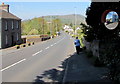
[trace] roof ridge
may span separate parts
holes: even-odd
[[[0,8],[0,17],[3,18],[13,19],[17,19],[22,20],[20,18],[13,14],[9,12],[4,11],[6,10],[1,10]]]

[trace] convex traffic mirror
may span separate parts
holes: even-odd
[[[114,11],[111,11],[107,13],[104,24],[105,24],[106,28],[110,29],[108,30],[113,30],[114,29],[118,26],[119,22],[119,18],[118,14]]]

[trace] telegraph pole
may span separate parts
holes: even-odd
[[[56,35],[58,31],[57,20],[56,18],[56,20]]]
[[[76,7],[74,7],[75,11],[74,15],[75,13],[75,23],[73,24],[75,24],[74,34],[75,38],[76,36],[76,34],[75,33],[77,33],[77,32],[75,32],[75,30],[76,31]]]
[[[49,26],[50,38],[52,38],[52,35],[51,37],[52,33],[51,26],[52,21],[51,20],[51,16],[49,16],[49,22],[47,22]]]
[[[44,34],[44,16],[42,16],[43,20],[43,36]]]

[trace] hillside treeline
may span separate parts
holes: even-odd
[[[60,20],[61,19],[54,19],[50,21],[49,19],[49,21],[43,18],[44,17],[40,17],[38,18],[34,18],[30,20],[24,21],[23,20],[21,25],[22,31],[22,35],[39,35],[48,34],[48,35],[52,34],[56,34],[56,32],[60,30],[62,28],[62,24]]]

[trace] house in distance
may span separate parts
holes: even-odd
[[[0,6],[0,49],[7,48],[21,43],[22,39],[21,41],[21,19],[9,12],[9,5],[5,5],[3,2]]]

